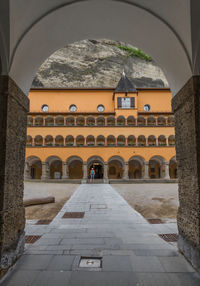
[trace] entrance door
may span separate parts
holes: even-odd
[[[93,163],[91,167],[90,168],[90,172],[93,167],[95,171],[95,179],[103,179],[103,166],[99,163]]]

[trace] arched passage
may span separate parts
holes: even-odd
[[[83,161],[80,157],[76,156],[71,156],[71,157],[67,159],[67,163],[69,172],[69,179],[82,179],[83,177]]]
[[[128,164],[129,162],[129,178],[132,179],[139,179],[143,178],[143,173],[145,161],[141,156],[134,156],[130,158]]]
[[[49,178],[52,179],[61,179],[62,177],[62,163],[61,159],[57,156],[51,156],[46,159],[46,163],[48,163],[49,169]]]
[[[98,156],[94,156],[90,157],[87,161],[88,174],[88,178],[90,178],[90,171],[92,167],[95,171],[95,179],[103,179],[104,173],[104,162],[102,158]]]
[[[122,179],[123,175],[124,160],[119,156],[115,156],[111,157],[108,161],[108,178],[111,179]]]
[[[157,179],[164,178],[165,176],[165,162],[166,162],[164,158],[160,156],[156,156],[152,157],[149,161],[149,177],[152,179]]]
[[[39,158],[35,156],[31,156],[26,159],[25,168],[25,178],[36,179],[41,179],[42,171],[42,164],[40,158]]]
[[[169,164],[169,174],[171,179],[177,179],[178,176],[177,171],[177,164],[176,157],[174,157],[170,159]]]

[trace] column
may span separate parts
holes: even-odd
[[[45,117],[43,117],[43,126],[45,126]]]
[[[129,166],[128,162],[126,162],[124,163],[123,172],[123,178],[122,176],[123,180],[129,180],[128,172],[129,170],[128,171],[129,167]]]
[[[105,122],[105,126],[107,126],[107,117],[104,118]]]
[[[115,146],[117,146],[117,136],[115,139]]]
[[[56,118],[54,116],[54,126],[56,126]]]
[[[126,136],[125,141],[125,146],[128,146],[128,138]]]
[[[32,140],[32,146],[35,146],[35,141],[33,137]]]
[[[146,138],[146,146],[148,146],[148,138]]]
[[[104,172],[103,179],[104,183],[108,183],[109,182],[108,177],[108,163],[104,163]]]
[[[35,117],[33,117],[33,123],[32,123],[34,127],[35,125]]]
[[[25,162],[24,175],[24,180],[28,180],[31,179],[31,173],[30,170],[31,172],[31,167],[30,167],[28,162]]]
[[[69,171],[68,164],[66,162],[62,162],[62,179],[69,179]]]
[[[45,145],[45,138],[43,138],[43,143],[42,143],[44,147]]]
[[[83,178],[81,182],[82,183],[87,183],[88,177],[88,173],[87,162],[83,162]]]
[[[145,179],[149,179],[149,163],[147,162],[145,162],[144,167],[144,174],[143,178]]]
[[[175,117],[176,156],[178,165],[179,197],[179,206],[177,220],[179,233],[178,246],[181,251],[192,263],[200,271],[200,190],[200,143],[200,95],[200,76],[193,76],[175,96],[172,100],[172,106]]]
[[[77,117],[74,117],[74,126],[77,126]]]
[[[84,140],[84,146],[87,146],[87,137],[85,137]]]
[[[169,146],[168,137],[166,137],[166,146]]]
[[[49,179],[49,168],[48,163],[44,162],[42,162],[42,173],[41,180],[45,180]]]
[[[84,126],[87,126],[87,118],[85,116],[84,121]]]
[[[158,146],[158,138],[156,138],[156,146]]]
[[[0,214],[0,271],[8,269],[20,256],[23,252],[24,244],[24,240],[25,214],[23,202],[24,174],[25,153],[26,141],[27,115],[29,108],[29,99],[9,76],[0,76],[0,151]]]
[[[94,145],[97,146],[97,138],[95,136]]]
[[[167,162],[164,164],[165,168],[165,174],[164,179],[170,179],[169,172],[169,163]]]
[[[105,137],[105,144],[103,145],[107,146],[107,137]]]
[[[127,118],[125,118],[125,126],[127,126]]]
[[[53,146],[55,146],[55,137],[53,137]]]

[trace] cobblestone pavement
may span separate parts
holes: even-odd
[[[30,222],[27,226],[27,234],[32,234],[43,235],[38,241],[31,245],[27,246],[24,254],[13,269],[7,276],[2,285],[11,286],[56,286],[92,286],[106,285],[121,286],[195,286],[200,285],[200,277],[191,266],[177,250],[175,243],[168,243],[161,239],[158,234],[177,232],[176,224],[160,224],[154,225],[150,224],[138,213],[131,208],[126,202],[110,185],[102,184],[86,184],[78,187],[78,188],[53,221],[48,226],[40,225],[34,225],[35,221]],[[84,212],[84,218],[62,218],[66,212]],[[80,258],[89,258],[88,267],[80,267]],[[94,257],[100,265],[100,268],[92,266]]]

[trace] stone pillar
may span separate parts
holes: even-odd
[[[129,180],[128,172],[129,170],[129,166],[128,162],[125,162],[124,164],[123,171],[123,175],[122,179],[125,180]]]
[[[158,146],[158,138],[156,138],[156,146]]]
[[[107,117],[104,118],[105,122],[105,126],[107,126]]]
[[[35,146],[35,141],[33,137],[32,140],[32,146]]]
[[[35,126],[35,117],[33,117],[33,124],[32,122],[33,125],[31,126]]]
[[[103,179],[104,183],[108,183],[109,182],[108,177],[108,163],[104,163],[104,170]]]
[[[107,137],[105,137],[105,144],[103,145],[107,146]]]
[[[193,76],[172,100],[172,106],[175,117],[175,129],[176,151],[176,155],[178,166],[178,170],[179,206],[177,220],[179,233],[178,246],[180,250],[200,272],[200,76]]]
[[[143,178],[145,179],[149,179],[149,163],[147,162],[145,162],[144,167],[144,174]]]
[[[81,182],[82,183],[87,183],[88,175],[88,173],[87,162],[83,162],[83,178]]]
[[[169,163],[166,162],[164,165],[165,167],[165,172],[164,179],[170,179],[169,172]]]
[[[62,162],[62,179],[69,179],[69,171],[68,164],[66,162]]]
[[[23,203],[23,190],[25,153],[27,120],[27,113],[29,109],[29,99],[9,76],[0,76],[0,156],[0,236],[0,276],[14,263],[23,252],[24,242],[25,213]]]
[[[77,126],[77,117],[74,117],[74,126]]]
[[[42,162],[42,173],[41,180],[45,180],[49,179],[49,168],[48,163],[44,162]]]
[[[25,162],[24,173],[24,180],[28,180],[31,179],[31,171],[30,173],[31,168],[32,167],[30,167],[28,162]]]

